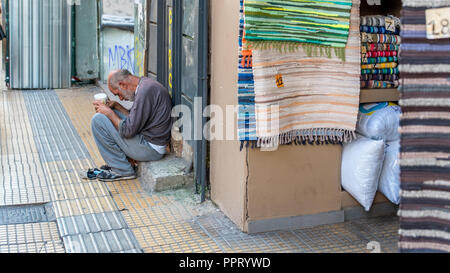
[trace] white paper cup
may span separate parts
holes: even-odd
[[[107,104],[108,98],[108,96],[107,95],[103,93],[98,93],[100,94],[96,94],[94,97],[95,101],[102,102],[103,104]]]

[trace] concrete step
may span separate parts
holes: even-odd
[[[194,184],[194,179],[192,171],[192,163],[187,161],[172,154],[171,154],[164,157],[162,160],[153,162],[143,162],[139,164],[138,173],[140,181],[145,191],[149,193],[159,192],[178,189],[190,185]]]

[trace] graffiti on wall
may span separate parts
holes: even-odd
[[[130,71],[130,72],[134,74],[135,73],[134,64],[134,47],[132,48],[128,45],[124,46],[120,45],[116,45],[113,47],[109,47],[108,51],[109,53],[109,63],[108,61],[109,67],[109,71],[113,70],[122,69],[126,69]]]

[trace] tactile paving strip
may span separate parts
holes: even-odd
[[[40,203],[47,203],[51,201],[47,183],[37,149],[33,140],[33,135],[23,97],[22,93],[1,91],[0,94],[0,194],[0,206],[22,205]]]
[[[81,159],[88,159],[90,156],[84,144],[72,124],[58,97],[54,91],[50,90],[48,91],[25,91],[23,94],[25,104],[28,110],[29,119],[32,126],[35,142],[40,141],[36,138],[46,137],[51,145],[38,145],[37,148],[40,154],[50,154],[53,156],[43,157],[40,159],[48,162],[57,161],[67,161]]]

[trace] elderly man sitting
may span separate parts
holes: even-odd
[[[101,102],[93,102],[97,113],[92,120],[92,133],[99,150],[107,165],[97,168],[88,170],[82,173],[83,179],[98,179],[105,182],[133,179],[137,178],[134,161],[148,162],[162,159],[166,153],[171,137],[171,130],[172,124],[171,117],[172,103],[168,90],[159,83],[146,77],[141,78],[134,76],[127,70],[112,71],[108,78],[108,87],[113,94],[119,97],[121,101],[130,101],[135,102],[129,112],[117,102],[109,102],[105,105]]]

